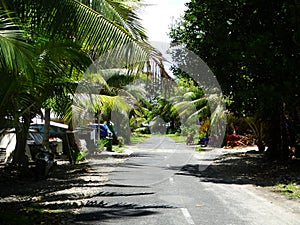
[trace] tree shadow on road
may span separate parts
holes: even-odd
[[[266,160],[266,159],[263,155],[256,152],[248,152],[244,153],[230,153],[223,155],[218,158],[209,166],[205,170],[201,171],[201,165],[197,164],[190,164],[183,166],[177,175],[186,175],[199,177],[204,182],[208,182],[232,184],[250,184],[262,186],[272,186],[279,183],[286,184],[293,182],[294,183],[300,183],[300,167],[298,162],[282,162]]]
[[[172,208],[172,206],[164,205],[139,205],[126,202],[126,197],[139,196],[146,196],[155,194],[154,192],[146,191],[122,192],[118,188],[133,190],[141,188],[147,190],[149,186],[131,185],[124,185],[109,183],[104,179],[112,170],[109,168],[114,168],[120,165],[119,161],[100,159],[95,161],[91,164],[87,163],[82,163],[74,165],[65,164],[57,166],[54,171],[47,180],[37,180],[29,174],[29,176],[22,177],[22,174],[7,171],[3,168],[0,169],[0,210],[1,224],[6,225],[23,224],[21,225],[48,224],[73,224],[77,221],[100,221],[108,219],[114,219],[122,217],[137,217],[150,215],[158,213],[160,208]],[[124,198],[124,202],[115,203],[111,204],[103,201],[97,202],[90,201],[95,198],[99,199],[103,197],[107,199],[118,197]],[[74,212],[83,208],[93,209],[86,212],[80,213],[75,217]],[[103,191],[102,187],[109,187],[116,188],[116,191],[111,192]],[[135,167],[140,165],[129,165]]]
[[[109,204],[103,201],[98,202],[96,201],[92,201],[87,203],[85,206],[85,211],[77,215],[75,221],[78,222],[90,222],[92,221],[103,222],[107,220],[116,220],[121,218],[123,219],[129,217],[140,217],[152,215],[160,213],[156,209],[172,209],[176,207],[165,205],[144,205],[129,203],[121,203]]]
[[[90,187],[99,187],[99,182],[82,179],[82,176],[91,172],[87,163],[73,165],[65,164],[57,165],[51,175],[46,179],[36,179],[33,172],[25,174],[21,173],[10,168],[0,168],[0,195],[1,199],[0,204],[0,210],[1,224],[7,224],[11,225],[16,224],[30,225],[39,224],[70,224],[69,221],[72,220],[72,213],[67,209],[71,208],[67,205],[85,197],[80,192],[74,193],[70,190],[69,194],[67,190],[78,189]],[[52,210],[47,204],[57,205],[58,210]],[[73,208],[79,207],[77,204],[73,204]],[[62,204],[57,204],[58,200]]]

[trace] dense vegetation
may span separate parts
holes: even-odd
[[[53,0],[47,1],[34,0],[26,1],[19,0],[9,1],[1,0],[0,35],[1,87],[0,95],[1,103],[0,120],[1,128],[15,128],[17,136],[17,146],[14,155],[14,163],[20,165],[25,164],[24,152],[29,126],[32,118],[41,113],[40,109],[45,108],[46,127],[50,119],[50,109],[66,120],[72,129],[72,120],[71,107],[74,93],[78,82],[92,61],[104,55],[101,60],[107,60],[107,56],[112,61],[117,58],[121,63],[122,68],[139,73],[148,59],[158,57],[155,50],[146,42],[147,38],[134,9],[140,1],[113,1],[109,0],[87,1],[75,1],[71,0],[57,1]],[[78,149],[75,144],[74,137],[70,137],[72,150],[78,153]],[[48,137],[45,131],[45,145],[47,145]],[[71,156],[75,154],[70,154],[70,161],[75,160]]]
[[[231,113],[238,117],[244,117],[250,119],[261,145],[267,145],[271,155],[277,158],[286,159],[289,155],[289,147],[299,145],[299,83],[300,49],[300,2],[284,0],[269,2],[258,0],[253,1],[237,0],[232,1],[200,0],[192,0],[186,4],[187,8],[183,17],[172,27],[170,35],[174,43],[182,44],[188,49],[196,53],[208,64],[220,83],[223,93],[227,98],[227,106]],[[179,70],[175,71],[178,75],[182,74]]]
[[[93,60],[97,59],[103,67],[96,73],[82,79],[101,86],[101,90],[98,94],[97,104],[83,105],[99,115],[105,115],[108,121],[113,107],[119,107],[120,118],[128,117],[130,128],[126,120],[116,121],[120,125],[134,132],[139,130],[145,123],[162,124],[168,132],[181,132],[187,135],[191,133],[208,136],[216,119],[224,115],[224,111],[217,112],[216,107],[212,107],[206,91],[195,79],[190,79],[178,68],[173,68],[174,73],[178,78],[171,91],[162,90],[163,82],[158,80],[150,87],[147,83],[151,73],[141,75],[145,62],[151,58],[156,62],[161,61],[160,56],[147,42],[147,37],[135,11],[140,1],[113,1],[109,0],[87,1],[19,1],[2,1],[1,2],[1,79],[1,109],[0,114],[1,128],[14,127],[17,134],[17,148],[14,159],[15,164],[23,164],[27,133],[31,119],[45,109],[46,126],[49,122],[49,111],[54,111],[72,127],[72,106],[78,82]],[[243,0],[227,1],[202,1],[192,0],[187,5],[187,9],[183,17],[171,28],[170,35],[174,43],[183,44],[185,48],[194,52],[206,62],[220,83],[230,115],[245,119],[256,136],[257,143],[262,150],[266,144],[272,157],[286,159],[289,155],[289,148],[299,146],[299,79],[298,75],[300,54],[299,5],[298,1],[281,1],[268,4],[258,0],[249,2]],[[196,63],[174,54],[175,60],[183,67],[192,67]],[[127,69],[125,74],[112,74],[105,78],[103,69]],[[121,88],[132,99],[129,104],[120,100],[119,96]],[[144,80],[144,85],[130,85],[137,78]],[[125,141],[129,141],[129,132],[124,131],[122,135]],[[77,154],[79,150],[74,144],[71,148]],[[45,133],[45,146],[49,134]],[[207,85],[211,80],[202,81]],[[70,162],[74,158],[70,152]]]

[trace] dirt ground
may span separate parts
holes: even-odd
[[[258,186],[266,187],[270,187],[280,183],[285,184],[294,183],[300,185],[300,161],[293,161],[283,162],[272,160],[267,159],[264,155],[257,152],[253,150],[243,152],[233,149],[229,153],[222,155],[214,161],[215,162],[204,171],[199,174],[202,178],[202,180],[216,180],[220,182],[228,183],[241,184],[252,184]]]
[[[88,160],[75,165],[69,165],[67,161],[59,160],[57,165],[52,173],[47,180],[39,180],[35,179],[33,174],[30,170],[22,174],[1,164],[0,171],[0,210],[1,224],[25,224],[72,224],[75,213],[83,206],[89,203],[88,199],[98,194],[102,186],[109,185],[109,179],[108,175],[121,163],[127,158],[125,157],[115,157],[112,155],[100,155]],[[233,149],[229,153],[221,156],[211,165],[204,171],[200,172],[197,169],[187,165],[181,169],[196,176],[200,176],[202,181],[209,181],[240,184],[251,184],[261,187],[267,191],[280,195],[283,194],[276,191],[273,186],[279,183],[285,184],[293,183],[300,186],[300,161],[286,162],[266,161],[263,155],[253,152],[238,152]],[[291,200],[300,204],[299,198]]]
[[[108,174],[112,171],[127,158],[121,157],[116,158],[108,155],[99,155],[74,165],[70,165],[66,160],[57,159],[57,164],[47,179],[36,179],[32,170],[26,171],[26,173],[20,173],[12,168],[1,166],[0,169],[0,216],[2,225],[7,224],[11,225],[16,224],[28,225],[39,224],[72,224],[74,213],[84,205],[88,204],[88,199],[98,194],[101,187],[107,185],[108,181]]]

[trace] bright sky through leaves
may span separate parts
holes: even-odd
[[[184,4],[189,0],[144,0],[145,7],[142,8],[140,12],[140,16],[142,19],[142,25],[146,28],[150,41],[165,42],[170,42],[170,38],[168,36],[169,29],[171,24],[174,23],[184,12],[185,8]]]

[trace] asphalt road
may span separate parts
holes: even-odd
[[[101,189],[99,194],[90,200],[86,206],[79,212],[76,224],[90,224],[153,225],[247,225],[256,225],[265,224],[269,225],[294,224],[300,224],[300,216],[298,211],[294,211],[286,205],[275,201],[268,196],[264,195],[253,186],[201,181],[201,177],[193,176],[184,172],[184,168],[190,166],[200,171],[205,170],[215,157],[221,154],[225,150],[217,149],[196,154],[192,147],[177,143],[167,137],[154,136],[134,148],[134,154],[110,175],[110,181]]]

